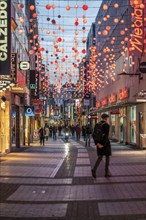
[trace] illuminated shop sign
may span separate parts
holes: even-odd
[[[22,61],[24,62],[20,62],[19,65],[19,69],[25,71],[30,70],[30,62],[26,61]]]
[[[102,101],[102,106],[106,106],[108,103],[107,97],[106,99],[105,97]]]
[[[117,100],[117,95],[115,94],[111,94],[108,100],[109,103],[111,104],[116,102]]]
[[[129,97],[129,89],[127,88],[123,88],[125,89],[121,89],[118,94],[118,98],[119,100],[123,100]]]
[[[42,110],[43,102],[42,100],[32,100],[32,105],[34,106],[35,114],[41,114]]]
[[[25,106],[24,109],[25,116],[30,116],[28,117],[32,116],[35,116],[34,107],[30,106]]]
[[[134,12],[132,14],[132,20],[134,20],[133,25],[134,31],[135,32],[131,34],[131,38],[130,42],[132,47],[141,53],[142,53],[143,47],[143,18],[144,12],[142,7],[141,9],[141,4],[144,2],[141,0],[136,0],[138,1],[132,0],[130,0],[130,3],[134,10]]]
[[[100,108],[101,107],[101,103],[102,102],[98,101],[96,103],[96,108]]]
[[[11,1],[9,0],[0,0],[0,75],[11,75]]]

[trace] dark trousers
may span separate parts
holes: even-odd
[[[85,145],[86,147],[90,146],[90,134],[87,134],[85,138]]]
[[[57,136],[56,138],[56,133],[53,133],[53,140],[56,140]]]
[[[77,141],[81,140],[80,139],[80,135],[81,134],[77,133],[76,134]]]
[[[44,145],[45,138],[46,137],[42,136],[40,138],[40,144],[42,145],[43,144]]]
[[[97,169],[101,161],[102,161],[103,155],[99,155],[97,159],[93,168],[94,171],[96,172]],[[109,168],[110,156],[104,156],[106,157],[105,166],[105,174],[108,174],[109,170]]]

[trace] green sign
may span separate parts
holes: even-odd
[[[36,85],[34,84],[30,84],[30,89],[35,89],[36,87]]]

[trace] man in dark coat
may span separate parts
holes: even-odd
[[[102,126],[103,140],[100,142],[96,142],[95,140],[95,143],[97,147],[97,153],[98,157],[92,170],[91,169],[92,173],[92,175],[95,179],[96,177],[96,171],[104,155],[106,157],[105,168],[105,177],[109,177],[111,176],[109,172],[109,164],[111,153],[111,145],[109,139],[109,129],[110,127],[108,123],[107,123],[109,116],[110,115],[104,114],[101,115],[102,121],[101,119]],[[96,129],[96,124],[95,127],[94,129]]]

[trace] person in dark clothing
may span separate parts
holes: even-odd
[[[90,146],[90,137],[92,133],[92,129],[90,125],[90,124],[89,122],[85,128],[85,144],[86,148],[88,146]]]
[[[85,142],[86,134],[86,127],[84,126],[82,126],[82,135]]]
[[[55,125],[54,125],[52,129],[53,135],[53,140],[56,140],[57,139],[56,132],[57,134],[57,129]]]
[[[81,129],[79,125],[77,125],[75,131],[76,129],[76,136],[78,142],[80,139]]]
[[[70,129],[72,136],[73,137],[74,137],[75,129],[74,125],[73,124],[70,128]]]
[[[54,127],[50,126],[49,129],[49,133],[50,135],[48,136],[52,137],[52,128]]]
[[[109,165],[111,153],[111,145],[109,139],[109,129],[110,127],[108,123],[107,122],[109,117],[110,116],[106,114],[102,114],[101,117],[102,119],[100,123],[101,123],[102,128],[102,132],[103,136],[102,141],[99,142],[99,141],[94,140],[95,143],[97,147],[97,153],[98,157],[92,170],[91,170],[93,178],[96,178],[96,171],[99,165],[102,160],[103,156],[107,157],[106,158],[105,165],[105,177],[109,177],[112,175],[109,172]],[[94,133],[97,128],[96,124],[94,128]]]
[[[59,136],[61,136],[62,126],[60,125],[58,126]]]
[[[43,144],[44,146],[45,138],[45,130],[42,126],[39,130],[40,144],[42,145]]]

